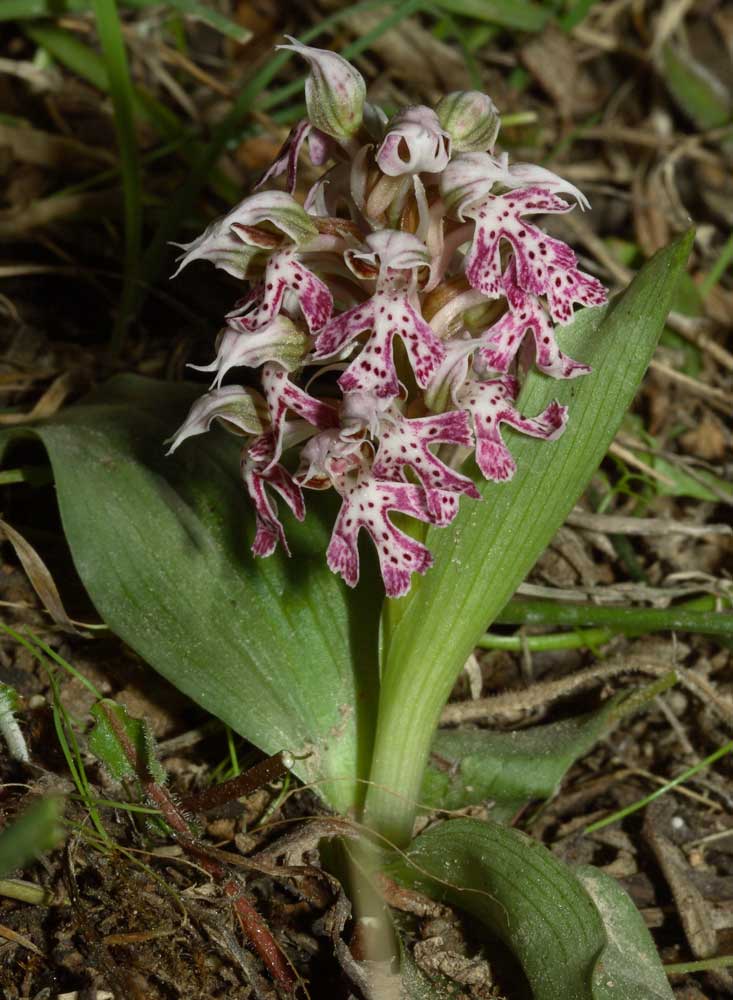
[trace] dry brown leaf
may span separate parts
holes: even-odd
[[[681,436],[680,443],[687,453],[709,461],[716,461],[724,458],[726,452],[730,455],[729,437],[722,423],[710,414],[706,412],[694,429]]]
[[[637,241],[646,257],[650,257],[659,249],[669,243],[671,236],[668,220],[670,215],[665,190],[659,182],[658,171],[653,171],[646,177],[638,171],[632,182],[632,200],[635,232]]]
[[[20,413],[0,414],[0,425],[7,426],[13,426],[40,419],[49,417],[57,412],[73,387],[74,379],[72,373],[66,372],[56,378],[33,408],[28,413]]]
[[[0,239],[11,239],[24,236],[36,229],[61,221],[82,217],[99,219],[103,215],[117,215],[122,197],[119,191],[97,191],[47,197],[19,207],[0,212]]]
[[[100,164],[108,166],[116,163],[116,158],[112,152],[107,149],[88,146],[71,138],[53,135],[41,130],[25,127],[11,126],[0,122],[0,147],[8,147],[14,159],[19,162],[32,164],[51,169],[85,173],[91,169],[98,168]]]
[[[562,118],[566,119],[585,114],[596,107],[598,95],[594,81],[578,62],[577,57],[578,49],[569,36],[552,22],[538,35],[534,37],[521,48],[521,58],[527,68],[553,100]]]
[[[43,952],[27,937],[4,925],[0,925],[0,936],[8,941],[23,947],[39,956],[43,957]]]
[[[11,544],[34,590],[55,623],[65,631],[79,634],[70,619],[64,607],[57,588],[49,570],[37,552],[24,537],[6,522],[0,519],[0,537],[4,535],[5,539]]]

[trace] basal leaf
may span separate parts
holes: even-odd
[[[581,878],[540,844],[517,831],[492,823],[461,819],[445,822],[418,837],[403,857],[387,864],[389,876],[434,898],[452,904],[473,916],[492,935],[499,938],[516,956],[531,987],[533,1000],[655,1000],[668,1000],[672,993],[664,991],[663,970],[641,917],[618,885],[591,869],[582,869]]]
[[[577,717],[515,731],[496,732],[485,729],[440,729],[434,737],[420,795],[420,804],[435,809],[455,810],[483,802],[491,802],[491,819],[505,823],[523,806],[533,800],[546,800],[555,794],[564,775],[570,766],[623,718],[647,705],[653,698],[676,682],[676,675],[671,672],[652,684],[620,693],[608,699],[594,711]]]
[[[641,915],[629,897],[612,877],[590,866],[583,866],[575,870],[577,876],[593,900],[603,920],[607,942],[596,964],[593,979],[593,1000],[672,1000],[673,992],[651,936]]]
[[[562,333],[561,349],[594,368],[590,375],[567,381],[555,381],[535,372],[528,377],[519,402],[522,413],[537,414],[554,398],[569,406],[569,424],[561,439],[550,444],[508,432],[507,439],[518,468],[511,482],[498,484],[477,480],[484,502],[462,501],[460,512],[450,529],[429,528],[425,542],[434,554],[434,567],[423,577],[415,580],[407,597],[386,602],[383,623],[383,667],[377,740],[367,810],[384,834],[403,843],[409,838],[411,819],[397,799],[417,800],[422,772],[415,766],[407,773],[403,762],[421,757],[420,769],[428,756],[430,734],[457,675],[480,636],[515,591],[564,520],[604,456],[646,370],[669,309],[677,278],[684,268],[693,236],[689,233],[648,261],[625,292],[603,309],[583,311]],[[415,753],[416,732],[422,740],[421,755]],[[392,824],[386,816],[391,812],[398,818]]]
[[[326,567],[324,553],[333,512],[316,496],[305,523],[287,522],[293,556],[255,560],[248,551],[253,535],[250,511],[239,475],[239,446],[223,431],[187,441],[173,457],[165,458],[163,442],[181,422],[200,387],[126,376],[114,379],[85,402],[20,433],[36,435],[47,449],[54,473],[62,522],[79,574],[104,621],[158,671],[205,708],[269,754],[285,749],[311,755],[297,764],[296,771],[305,781],[339,778],[322,791],[335,807],[345,809],[354,801],[354,780],[368,765],[376,682],[377,589],[368,578],[357,592],[348,591]]]
[[[438,825],[416,839],[402,859],[388,864],[388,875],[434,898],[456,906],[471,915],[515,954],[531,986],[534,1000],[590,1000],[594,966],[606,943],[602,921],[592,901],[570,869],[554,857],[545,847],[515,830],[497,824],[457,818]]]
[[[597,711],[579,717],[512,732],[494,732],[483,729],[442,729],[437,732],[432,744],[431,755],[420,794],[420,804],[435,808],[453,810],[488,801],[492,802],[491,817],[496,821],[505,822],[530,800],[545,800],[554,794],[564,774],[575,760],[590,749],[617,715],[615,710],[621,698],[608,699]]]

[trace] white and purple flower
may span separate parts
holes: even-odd
[[[171,451],[215,422],[243,437],[242,476],[255,511],[254,555],[270,556],[280,544],[287,553],[286,527],[277,508],[278,497],[298,521],[305,517],[304,490],[334,489],[342,499],[325,559],[350,587],[359,582],[359,536],[363,529],[376,548],[387,595],[397,598],[409,590],[413,573],[425,573],[434,561],[428,547],[391,520],[394,514],[440,527],[451,524],[463,503],[482,499],[477,482],[461,468],[472,452],[482,477],[497,484],[511,479],[517,468],[501,426],[550,442],[563,434],[569,410],[555,401],[533,418],[520,413],[517,402],[521,379],[531,363],[552,379],[572,379],[590,372],[588,366],[562,353],[557,329],[572,318],[574,305],[595,306],[606,300],[599,280],[579,270],[572,249],[527,220],[534,215],[563,213],[589,205],[580,190],[548,170],[494,153],[500,118],[491,98],[477,92],[450,93],[434,108],[406,107],[388,121],[382,110],[367,103],[364,79],[341,56],[294,42],[287,46],[310,63],[305,95],[309,116],[298,124],[253,194],[187,246],[180,267],[202,258],[250,285],[226,318],[214,361],[199,370],[214,372],[214,388],[197,401],[172,441]],[[295,198],[297,158],[306,139],[314,166],[335,160],[302,204]],[[256,370],[256,387],[221,384],[231,368]],[[284,174],[287,191],[269,189]],[[377,210],[369,194],[379,191]]]

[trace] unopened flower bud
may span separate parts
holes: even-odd
[[[290,44],[277,47],[291,50],[302,56],[308,61],[311,71],[305,83],[305,94],[309,121],[318,129],[341,142],[345,142],[352,138],[362,124],[366,86],[361,74],[342,57],[332,52],[304,45],[290,36]]]
[[[454,152],[483,152],[493,149],[500,127],[500,117],[497,109],[489,96],[477,91],[458,91],[445,96],[438,104],[435,110],[441,125],[451,137]]]

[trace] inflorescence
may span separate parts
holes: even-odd
[[[212,389],[196,402],[172,442],[171,452],[190,436],[207,431],[215,419],[245,438],[240,469],[257,515],[253,552],[262,557],[287,544],[274,497],[277,493],[299,521],[305,517],[304,489],[335,489],[343,499],[327,551],[328,566],[353,587],[359,579],[358,535],[364,528],[375,544],[388,596],[407,593],[413,572],[423,573],[433,564],[430,550],[391,522],[392,511],[435,525],[448,525],[456,516],[461,495],[480,500],[474,481],[459,470],[472,449],[481,474],[496,483],[512,478],[516,466],[501,436],[501,425],[551,441],[564,431],[568,409],[555,401],[534,418],[517,411],[518,377],[532,364],[553,379],[575,378],[590,369],[560,352],[554,328],[571,320],[574,304],[597,305],[606,300],[602,283],[578,269],[574,251],[527,220],[532,215],[569,212],[568,195],[583,209],[589,204],[580,191],[550,171],[493,154],[501,120],[491,98],[477,92],[457,92],[444,97],[435,108],[408,106],[388,120],[382,109],[366,102],[364,79],[343,57],[293,41],[288,47],[308,60],[307,118],[298,124],[253,193],[184,249],[180,267],[202,258],[251,286],[226,317],[213,363],[199,369],[216,373]],[[331,165],[299,204],[295,197],[297,161],[305,143],[314,166]],[[258,369],[260,389],[222,383],[230,368]],[[284,174],[288,192],[269,189]],[[299,465],[281,458],[300,448]]]

